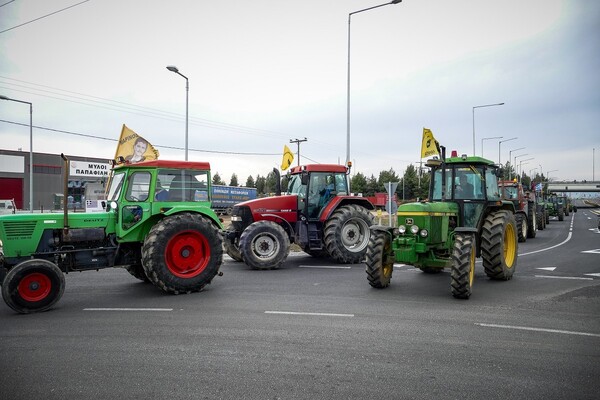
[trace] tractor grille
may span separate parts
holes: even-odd
[[[18,222],[14,221],[5,221],[2,225],[4,231],[7,238],[11,238],[11,237],[23,239],[29,239],[31,238],[36,227],[37,221],[28,221],[24,222],[20,221]]]
[[[439,216],[433,216],[430,221],[431,225],[429,229],[429,236],[430,234],[429,240],[434,243],[437,243],[442,242],[442,235],[444,234],[442,228],[442,221],[443,217]]]

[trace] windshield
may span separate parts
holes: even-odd
[[[301,176],[300,174],[296,174],[291,176],[288,184],[288,194],[296,194],[300,196],[304,196],[306,192],[306,185],[303,185],[301,181]]]
[[[118,173],[113,175],[110,184],[108,192],[108,196],[107,200],[109,201],[113,201],[118,199],[122,186],[125,174],[123,173]]]

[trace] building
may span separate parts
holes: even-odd
[[[29,179],[31,169],[29,165],[33,164],[33,209],[42,211],[62,209],[63,200],[65,163],[59,154],[33,153],[33,163],[30,163],[28,151],[14,151],[0,149],[0,199],[14,199],[18,209],[30,210],[29,200],[30,196]],[[70,162],[67,178],[67,203],[69,208],[84,209],[86,205],[85,199],[92,200],[101,197],[111,168],[110,160],[104,159],[66,155]]]

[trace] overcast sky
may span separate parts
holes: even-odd
[[[81,2],[77,0],[0,0],[0,75],[0,95],[34,103],[34,151],[112,159],[123,123],[156,146],[164,159],[184,159],[185,129],[185,79],[165,68],[174,64],[189,80],[189,160],[208,161],[227,183],[234,172],[243,185],[248,175],[264,175],[280,165],[283,147],[292,139],[309,139],[300,145],[301,163],[344,163],[346,158],[346,129],[348,13],[384,3],[376,0],[234,0],[224,1],[92,0],[17,28],[9,29]],[[526,173],[549,172],[553,179],[600,180],[600,154],[596,154],[596,170],[594,174],[594,153],[600,153],[600,2],[593,0],[407,0],[353,15],[351,24],[351,157],[356,171],[369,175],[392,168],[401,175],[407,165],[419,162],[423,127],[431,129],[437,140],[449,150],[473,154],[473,106],[505,102],[502,106],[475,108],[475,154],[482,155],[482,139],[503,136],[501,147],[500,161],[507,162],[510,150],[525,149],[511,152]],[[0,100],[0,149],[29,151],[28,105]],[[499,139],[483,140],[483,156],[498,161]]]

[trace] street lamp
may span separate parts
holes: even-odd
[[[482,138],[481,143],[481,155],[483,158],[483,144],[484,140],[501,139],[502,137],[503,136],[491,137]]]
[[[3,100],[11,101],[26,104],[28,104],[30,109],[30,125],[29,123],[30,131],[30,144],[29,167],[29,209],[33,214],[33,154],[32,147],[33,143],[32,126],[32,103],[7,97],[0,94],[0,99]],[[69,173],[66,170],[65,173]]]
[[[476,154],[475,149],[475,109],[478,108],[489,107],[496,106],[500,106],[506,104],[503,102],[501,103],[490,104],[474,106],[472,108],[473,134],[473,156],[477,155]]]
[[[512,157],[511,159],[512,153],[513,152],[517,151],[527,148],[525,147],[520,147],[522,148],[513,149],[509,151],[509,159],[508,161],[511,166],[511,167],[509,170],[509,179],[512,180],[512,172],[513,164],[511,163]],[[515,159],[515,163],[516,165],[516,161]]]
[[[188,116],[189,102],[189,81],[187,77],[180,73],[176,66],[167,66],[166,68],[170,71],[175,73],[185,78],[186,82],[186,110],[185,133],[185,161],[188,161],[188,132],[189,120]]]
[[[522,165],[528,163],[526,162],[534,159],[534,157],[531,158],[525,159],[520,161],[519,164],[519,172],[520,170],[519,178],[519,182],[523,181],[522,180]]]
[[[501,144],[504,142],[510,141],[518,139],[518,137],[514,137],[509,139],[499,141],[498,161],[498,165],[502,166],[501,165]],[[509,158],[509,164],[510,162],[510,156]]]
[[[349,13],[348,18],[348,27],[347,54],[348,56],[347,67],[347,131],[346,161],[346,166],[351,166],[350,159],[350,52],[351,46],[350,42],[351,34],[351,16],[358,13],[389,5],[396,4],[400,3],[403,0],[393,0],[390,2],[371,7],[363,9]]]
[[[553,170],[547,171],[547,181],[550,182],[550,173],[559,171],[560,170],[557,169]]]

